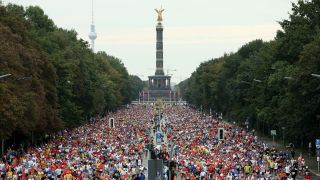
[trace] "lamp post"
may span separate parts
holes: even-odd
[[[259,79],[254,78],[251,82],[251,79],[250,82],[241,80],[240,83],[248,84],[252,84],[252,81],[260,83],[264,82],[263,81]]]
[[[11,74],[4,74],[6,75],[1,75],[0,78],[2,78],[7,77],[13,75]]]
[[[248,116],[245,122],[246,128],[248,133],[249,127],[249,118]]]
[[[285,76],[284,79],[293,80],[294,78],[290,76]]]
[[[261,83],[263,81],[258,79],[253,79],[253,81]]]
[[[285,79],[292,80],[296,79],[290,76],[286,76],[282,78],[284,78]],[[309,74],[312,76],[318,78],[320,78],[320,74]]]
[[[320,78],[320,75],[318,74],[311,74],[311,76],[318,78]]]

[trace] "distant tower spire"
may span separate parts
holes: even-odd
[[[89,35],[88,34],[90,41],[91,39],[91,46],[93,53],[94,51],[94,42],[97,37],[97,35],[95,31],[95,27],[93,18],[94,18],[93,2],[93,0],[92,1],[92,16],[91,29]]]

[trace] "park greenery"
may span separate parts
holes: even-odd
[[[243,125],[248,120],[250,129],[258,130],[262,134],[270,134],[270,130],[277,130],[277,137],[281,139],[283,138],[288,142],[294,142],[297,146],[306,147],[308,142],[314,144],[314,140],[320,137],[320,79],[310,74],[320,74],[320,1],[314,0],[312,1],[299,1],[292,5],[292,10],[288,19],[279,22],[282,29],[278,31],[274,40],[267,42],[260,40],[255,40],[244,45],[236,52],[227,54],[221,57],[207,61],[201,64],[191,76],[190,78],[180,83],[179,87],[184,99],[198,108],[209,113],[211,108],[212,113],[222,112],[226,120]]]
[[[0,2],[0,75],[11,73],[11,76],[0,79],[0,139],[15,141],[30,140],[33,135],[36,139],[65,128],[70,128],[78,126],[89,121],[91,117],[102,115],[109,111],[113,111],[137,98],[138,92],[142,89],[143,83],[138,77],[129,75],[121,60],[102,52],[93,53],[86,41],[77,38],[77,33],[73,30],[68,30],[57,27],[51,19],[46,15],[42,9],[36,6],[24,7],[12,4],[4,5]]]

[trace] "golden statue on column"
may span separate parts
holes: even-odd
[[[161,9],[155,9],[156,13],[157,11],[158,16],[157,21],[160,22],[163,20],[162,16],[162,12],[165,10],[161,8],[163,7],[159,8]]]

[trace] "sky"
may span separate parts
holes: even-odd
[[[142,80],[147,80],[149,75],[154,75],[156,63],[156,30],[155,30],[157,15],[154,9],[162,6],[165,10],[163,14],[164,38],[164,68],[165,74],[172,75],[172,82],[177,83],[189,77],[201,63],[211,59],[221,57],[226,53],[235,52],[243,45],[255,39],[272,40],[280,28],[278,22],[288,18],[291,11],[291,3],[298,0],[175,0],[93,0],[94,20],[98,37],[95,42],[95,51],[104,51],[108,54],[121,59],[130,74],[139,76]],[[77,30],[79,38],[89,41],[88,34],[90,30],[91,18],[91,0],[2,0],[3,4],[13,3],[25,6],[39,5],[58,27]]]

